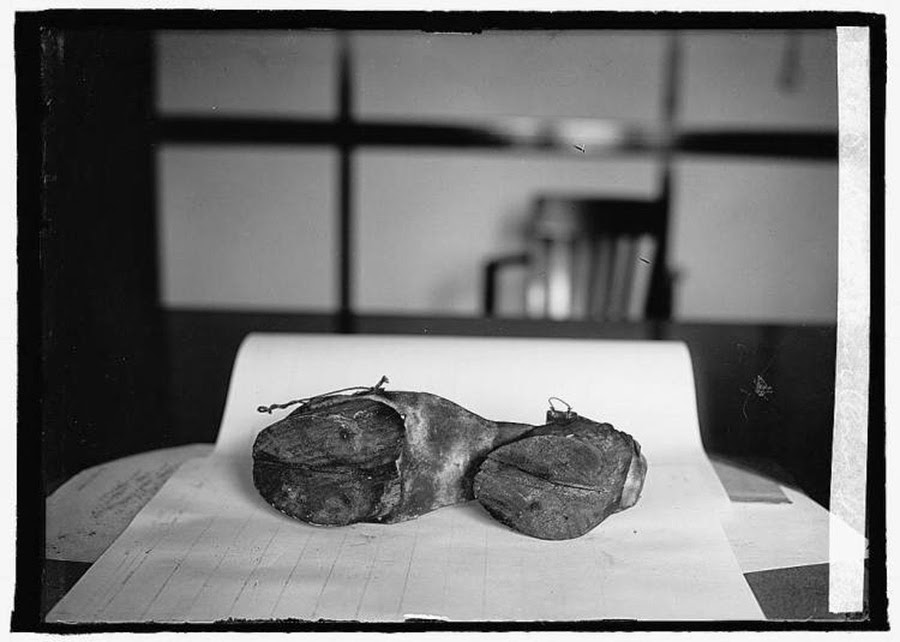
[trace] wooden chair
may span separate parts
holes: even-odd
[[[665,263],[667,221],[665,200],[618,199],[561,195],[542,195],[537,198],[528,229],[527,251],[493,258],[486,263],[484,273],[484,315],[494,316],[497,310],[498,290],[501,272],[518,265],[526,270],[524,304],[526,317],[561,320],[584,319],[606,321],[664,319],[670,318],[672,276]]]

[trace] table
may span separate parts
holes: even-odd
[[[367,316],[354,318],[353,330],[371,334],[420,334],[467,336],[541,336],[625,339],[672,339],[686,341],[692,352],[703,442],[721,474],[725,466],[754,469],[781,483],[794,483],[816,502],[827,505],[830,468],[830,429],[833,410],[834,326],[786,326],[655,322],[606,324],[535,321],[520,319],[473,319],[418,317]],[[214,440],[234,355],[242,337],[249,331],[336,332],[339,320],[334,315],[314,315],[216,312],[168,311],[166,317],[170,369],[165,373],[174,425],[180,442]],[[744,575],[769,619],[827,617],[827,565],[818,564],[797,569],[750,571]],[[48,560],[45,591],[61,596],[89,566],[87,562]],[[756,395],[753,384],[759,375],[773,391],[770,395]]]
[[[116,460],[82,471],[54,492],[48,500],[45,576],[42,616],[72,587],[90,566],[128,525],[132,519],[182,462],[190,458],[206,456],[212,451],[212,444],[193,444],[186,446],[152,451]],[[823,563],[755,571],[753,548],[766,545],[752,537],[739,539],[726,529],[733,548],[745,571],[744,576],[768,620],[845,620],[849,617],[828,613],[828,563]],[[766,463],[729,460],[722,457],[713,457],[713,465],[729,496],[745,511],[735,529],[742,532],[752,529],[754,504],[784,503],[785,509],[789,511],[785,489],[770,477],[753,471],[750,466],[763,467]],[[792,493],[796,501],[801,495]]]

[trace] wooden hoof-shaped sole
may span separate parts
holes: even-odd
[[[634,504],[640,491],[634,488],[635,477],[641,486],[647,465],[636,443],[630,437],[606,424],[590,423],[594,425],[548,427],[544,429],[548,434],[527,437],[501,447],[490,453],[475,476],[474,495],[491,515],[514,530],[533,537],[551,540],[571,539],[586,534],[613,513]]]
[[[254,443],[253,483],[267,503],[288,516],[317,525],[340,526],[356,522],[376,520],[386,510],[388,501],[399,496],[399,473],[395,462],[401,453],[404,429],[402,419],[389,407],[368,399],[349,399],[343,404],[307,412],[295,412],[261,432]]]
[[[253,483],[262,497],[274,508],[293,518],[316,525],[341,526],[358,522],[392,523],[413,519],[435,509],[473,499],[472,482],[479,463],[494,448],[528,433],[533,425],[489,421],[441,397],[425,393],[380,390],[357,395],[322,397],[305,405],[258,433],[253,448]]]

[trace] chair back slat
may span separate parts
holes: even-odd
[[[655,260],[662,258],[659,251],[666,224],[666,211],[661,200],[585,197],[574,197],[570,195],[543,195],[537,198],[528,227],[527,273],[524,298],[526,315],[533,318],[568,319],[591,319],[607,321],[640,320],[646,317],[651,292],[664,293],[664,288],[653,287],[653,280],[667,272],[653,269]],[[486,309],[488,316],[494,311]]]

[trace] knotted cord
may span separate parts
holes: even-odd
[[[302,405],[307,404],[315,400],[330,396],[347,392],[356,391],[360,394],[373,392],[377,390],[381,390],[385,384],[389,383],[388,376],[382,376],[378,382],[373,387],[357,386],[349,387],[315,395],[310,397],[293,400],[283,403],[278,403],[267,406],[259,406],[256,410],[260,413],[264,413],[271,414],[274,410],[285,409],[298,404]]]

